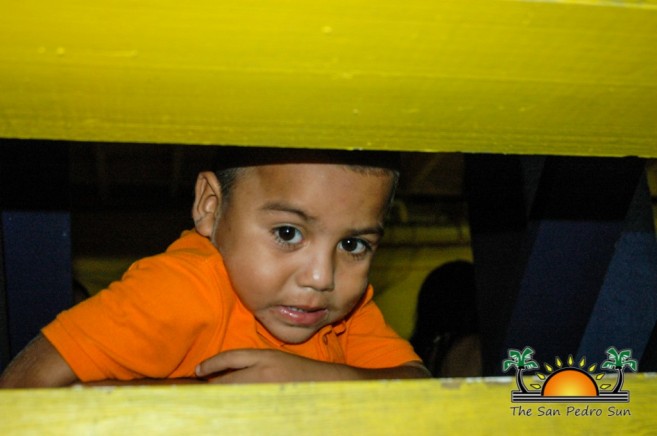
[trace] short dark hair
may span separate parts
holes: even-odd
[[[400,157],[399,153],[386,151],[366,151],[362,150],[354,151],[345,150],[257,147],[241,147],[228,146],[220,148],[215,167],[215,171],[221,187],[221,192],[224,205],[229,203],[233,187],[243,168],[264,165],[295,163],[327,163],[345,165],[358,172],[369,174],[385,173],[393,175],[393,182],[387,206],[388,211],[392,204],[399,179]]]

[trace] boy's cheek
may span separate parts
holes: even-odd
[[[353,309],[361,300],[365,294],[367,289],[367,283],[365,283],[365,284],[359,292],[353,294],[349,299],[345,301],[344,307],[346,312],[345,315],[353,310]]]

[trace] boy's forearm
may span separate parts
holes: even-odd
[[[40,333],[9,365],[0,376],[0,388],[48,387],[65,386],[77,381],[77,378],[69,366],[50,342]]]
[[[419,362],[411,362],[397,367],[376,369],[360,368],[343,364],[323,362],[275,350],[242,349],[223,352],[201,363],[197,368],[196,374],[201,378],[209,379],[214,383],[290,382],[390,379],[429,378],[431,373]]]

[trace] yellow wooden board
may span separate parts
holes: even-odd
[[[516,388],[511,378],[395,381],[246,385],[242,386],[208,386],[198,385],[12,390],[0,391],[0,435],[49,434],[141,434],[224,434],[385,435],[488,434],[614,434],[656,434],[657,377],[653,374],[627,377],[623,388],[630,391],[630,401],[626,403],[538,403],[521,405],[511,402],[511,391]]]
[[[301,147],[556,154],[657,156],[657,0],[614,1],[398,0],[265,1],[199,1],[67,0],[4,1],[0,9],[0,137],[88,141],[258,145]]]

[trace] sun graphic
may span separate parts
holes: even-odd
[[[542,389],[542,396],[598,396],[598,388],[592,377],[580,369],[574,368],[565,368],[555,372],[549,376]]]
[[[604,377],[604,373],[593,374],[597,365],[593,364],[586,368],[586,357],[582,358],[577,365],[574,365],[573,356],[568,356],[566,367],[558,356],[555,360],[555,367],[544,362],[544,367],[549,375],[538,373],[534,374],[541,380],[545,380],[543,384],[531,384],[530,386],[535,389],[541,389],[541,395],[545,397],[597,397],[599,394],[599,389],[607,389],[612,385],[608,384],[604,384],[599,387],[596,381],[600,380]]]

